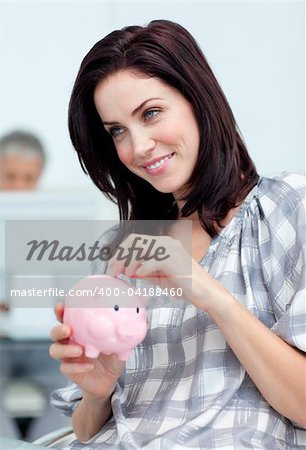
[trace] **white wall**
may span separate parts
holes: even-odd
[[[0,7],[0,87],[1,91],[0,116],[0,134],[17,127],[30,129],[41,137],[47,148],[49,160],[43,183],[43,187],[78,187],[96,190],[82,171],[69,141],[67,126],[67,106],[74,79],[81,60],[94,43],[113,29],[133,24],[143,24],[153,19],[164,18],[177,21],[191,31],[203,49],[229,100],[250,152],[261,174],[272,175],[284,170],[304,172],[305,102],[305,52],[304,31],[305,25],[304,2],[208,2],[204,1],[190,2],[173,1],[167,2],[79,2],[63,1],[15,2],[2,0]]]

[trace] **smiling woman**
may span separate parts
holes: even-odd
[[[237,128],[231,109],[216,79],[203,54],[192,36],[180,25],[163,20],[151,22],[147,27],[132,26],[111,33],[95,45],[84,60],[76,80],[70,101],[69,114],[69,128],[72,141],[77,151],[82,166],[99,189],[118,204],[121,219],[176,219],[179,207],[183,216],[188,217],[196,211],[205,229],[213,236],[217,230],[216,224],[224,219],[230,209],[236,206],[256,183],[258,175]],[[178,206],[173,194],[179,187],[174,185],[173,189],[160,179],[153,177],[154,170],[142,170],[134,165],[132,172],[120,158],[130,158],[131,143],[137,155],[136,165],[140,162],[144,165],[159,163],[162,157],[174,156],[171,166],[179,166],[180,173],[185,170],[188,176],[181,179],[185,182],[179,186],[184,203]],[[162,185],[160,191],[150,184],[154,181]],[[129,117],[134,119],[128,123],[116,122],[120,120],[126,121]],[[142,156],[138,147],[145,144]],[[188,157],[181,158],[188,148]],[[102,90],[106,97],[99,95]]]
[[[98,262],[93,269],[94,274],[107,273],[114,276],[123,276],[140,289],[155,288],[147,306],[149,326],[145,340],[137,345],[124,367],[115,356],[100,355],[92,360],[87,358],[82,347],[68,342],[73,330],[62,324],[52,329],[50,355],[61,362],[61,370],[74,384],[53,394],[53,404],[67,414],[71,414],[76,440],[64,448],[83,449],[90,443],[90,447],[134,450],[170,448],[175,450],[198,449],[303,449],[306,437],[305,341],[305,178],[296,174],[286,174],[273,178],[259,177],[238,130],[232,111],[200,48],[186,29],[173,22],[158,20],[149,23],[146,27],[132,26],[113,32],[95,44],[83,60],[71,96],[69,111],[70,135],[82,166],[99,189],[117,203],[127,231],[119,243],[124,255],[129,253],[129,264],[115,253],[109,262]],[[139,258],[140,252],[130,252],[136,245],[140,251],[151,238],[168,258]],[[131,218],[150,222],[150,233],[135,232],[131,226]],[[186,244],[186,232],[182,231],[187,219],[192,223],[190,249]],[[167,233],[160,234],[158,219],[169,219]],[[115,230],[109,230],[101,239],[114,245]],[[169,296],[163,286],[180,293],[179,298]]]

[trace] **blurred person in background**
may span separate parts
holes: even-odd
[[[38,138],[29,132],[19,131],[14,131],[7,134],[0,139],[0,190],[13,191],[33,190],[36,189],[40,178],[42,174],[46,159],[45,151],[41,142]]]
[[[60,417],[53,407],[49,405],[49,395],[59,384],[63,385],[67,382],[58,372],[58,367],[48,355],[48,340],[44,343],[39,342],[38,345],[29,343],[28,351],[24,351],[24,345],[18,349],[3,345],[6,336],[0,333],[0,357],[1,361],[0,374],[0,386],[2,394],[0,404],[0,435],[13,438],[24,438],[30,441],[60,427],[68,424],[67,419]],[[29,132],[21,130],[15,130],[0,137],[0,191],[33,191],[37,189],[46,163],[46,152],[39,138]],[[45,398],[46,408],[43,415],[34,419],[30,419],[25,425],[20,423],[10,416],[3,404],[3,399],[11,383],[18,381],[24,382],[28,385],[35,386],[37,392]],[[9,306],[7,299],[0,298],[0,313],[3,322],[8,320]]]

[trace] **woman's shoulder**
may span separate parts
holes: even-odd
[[[306,182],[306,178],[303,174],[283,172],[279,176],[271,177],[262,177],[259,179],[256,196],[260,204],[264,216],[268,216],[276,210],[280,213],[282,209],[285,215],[288,215],[291,211],[300,207],[305,202]]]
[[[300,174],[288,173],[284,172],[280,175],[275,177],[264,177],[260,178],[252,204],[256,213],[252,216],[257,218],[259,245],[261,249],[260,253],[265,260],[273,259],[279,263],[281,257],[290,253],[290,261],[295,261],[299,257],[300,249],[303,245],[305,238],[305,223],[306,219],[305,208],[306,177]]]

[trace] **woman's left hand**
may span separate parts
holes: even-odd
[[[116,252],[108,264],[108,273],[114,277],[121,273],[132,278],[144,278],[153,284],[160,286],[162,289],[169,288],[181,288],[183,292],[183,298],[198,307],[205,310],[209,306],[209,302],[214,298],[218,290],[226,291],[223,287],[206,272],[202,268],[192,257],[181,241],[170,236],[157,236],[131,233],[120,245],[121,253]]]
[[[107,265],[111,268],[112,275],[117,276],[120,272],[129,277],[144,278],[148,279],[156,285],[161,278],[167,278],[167,285],[172,285],[187,288],[186,279],[190,282],[191,274],[192,258],[180,241],[169,236],[156,236],[131,233],[124,241],[120,243],[121,253],[117,252]],[[166,281],[164,279],[164,287]]]

